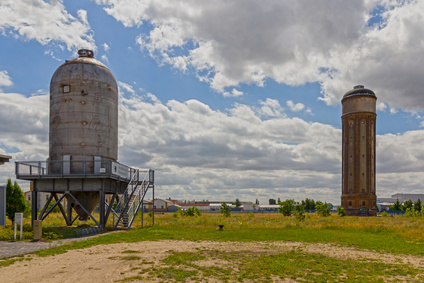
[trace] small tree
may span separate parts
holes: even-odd
[[[198,208],[199,207],[194,206],[190,208],[188,208],[188,209],[184,211],[179,208],[178,212],[183,216],[201,216],[202,213],[201,212]]]
[[[236,197],[235,205],[236,207],[240,207],[242,205],[239,199],[237,198]]]
[[[305,205],[300,204],[302,203],[297,203],[294,207],[294,212],[296,219],[300,221],[304,221],[306,216],[305,213]]]
[[[403,216],[404,217],[415,217],[420,216],[420,212],[414,210],[416,209],[413,208],[407,208]]]
[[[231,210],[229,206],[229,204],[228,206],[225,202],[221,204],[220,208],[220,212],[226,217],[230,217],[231,215]]]
[[[394,204],[389,206],[389,209],[393,211],[401,211],[402,209],[402,205],[399,200],[398,198]]]
[[[25,197],[16,181],[15,181],[13,185],[12,184],[10,177],[7,182],[6,189],[6,215],[14,224],[15,217],[15,213],[17,212],[21,212],[25,214],[23,215],[28,215],[30,211],[29,205],[26,200]]]
[[[414,210],[418,212],[421,212],[421,209],[422,203],[420,199],[418,199],[414,204]]]
[[[413,204],[411,200],[407,200],[403,203],[402,207],[403,209],[401,210],[406,211],[407,209],[411,210],[413,208]]]
[[[278,209],[279,212],[283,214],[283,216],[290,216],[293,214],[296,202],[295,201],[291,199],[288,199],[284,201],[279,203],[280,207]]]
[[[269,205],[273,205],[277,204],[275,199],[271,199],[273,198],[269,199]]]
[[[325,202],[317,201],[315,205],[315,207],[317,214],[325,217],[330,215],[330,208],[329,204]]]
[[[312,199],[305,198],[307,199],[303,200],[302,199],[302,204],[305,205],[305,210],[308,211],[315,210],[315,201]]]
[[[337,207],[337,214],[342,217],[347,215],[345,209],[342,207]]]

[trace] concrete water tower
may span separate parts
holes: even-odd
[[[376,160],[375,156],[376,140],[376,103],[377,97],[373,91],[365,88],[361,85],[357,85],[353,90],[349,91],[343,96],[342,103],[342,186],[341,206],[346,210],[347,215],[376,215]]]
[[[65,197],[67,201],[67,211],[58,204],[68,225],[72,224],[77,218],[81,220],[93,219],[99,227],[104,228],[111,211],[124,226],[132,225],[128,210],[138,210],[147,190],[154,187],[154,176],[153,170],[142,170],[126,166],[117,162],[118,156],[118,89],[116,81],[110,70],[102,63],[95,59],[92,50],[82,49],[78,51],[79,57],[67,61],[56,70],[52,77],[50,85],[50,121],[49,144],[49,157],[47,161],[21,162],[16,162],[16,174],[18,178],[33,181],[32,202],[37,203],[37,192],[50,192],[50,198],[38,218],[36,208],[32,213],[33,219],[44,219],[50,212],[45,210],[54,197],[58,203]],[[106,194],[113,195],[111,203],[119,199],[118,211],[112,209],[106,202]],[[100,214],[99,221],[94,218],[92,212],[98,205]],[[76,211],[77,217],[72,218],[72,211]],[[133,202],[137,196],[139,201]],[[114,222],[114,228],[119,224]]]

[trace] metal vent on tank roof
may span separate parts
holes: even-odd
[[[359,89],[364,88],[364,85],[357,85],[353,87],[355,88],[353,89]]]
[[[86,57],[93,58],[94,56],[94,54],[92,50],[85,49],[82,49],[78,50],[78,53],[79,57]]]

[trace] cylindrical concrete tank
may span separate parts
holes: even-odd
[[[118,89],[116,81],[110,70],[103,64],[95,59],[92,50],[83,49],[78,51],[79,57],[74,59],[68,60],[57,69],[53,75],[50,85],[50,123],[49,146],[49,173],[74,174],[95,174],[95,161],[108,159],[116,161],[118,157]],[[98,194],[78,191],[78,199],[90,212],[98,203]],[[87,218],[86,214],[82,209],[78,209],[72,199],[68,198],[69,203],[75,208],[81,219]],[[85,190],[92,191],[100,188],[85,188]]]
[[[110,70],[104,64],[94,59],[92,50],[78,50],[79,57],[65,62],[55,72],[51,80],[50,89],[50,137],[49,156],[50,160],[63,160],[64,156],[70,156],[71,160],[92,160],[94,156],[116,160],[118,156],[118,90],[116,81]]]

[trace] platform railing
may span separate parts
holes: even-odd
[[[104,159],[94,160],[87,160],[83,161],[77,160],[61,160],[55,161],[51,160],[43,161],[19,161],[15,162],[15,172],[18,179],[25,179],[30,180],[37,179],[60,178],[84,178],[88,177],[111,178],[126,181],[130,181],[136,171],[147,172],[150,170],[141,170],[130,167],[113,160]],[[138,173],[137,175],[136,183],[138,180]]]

